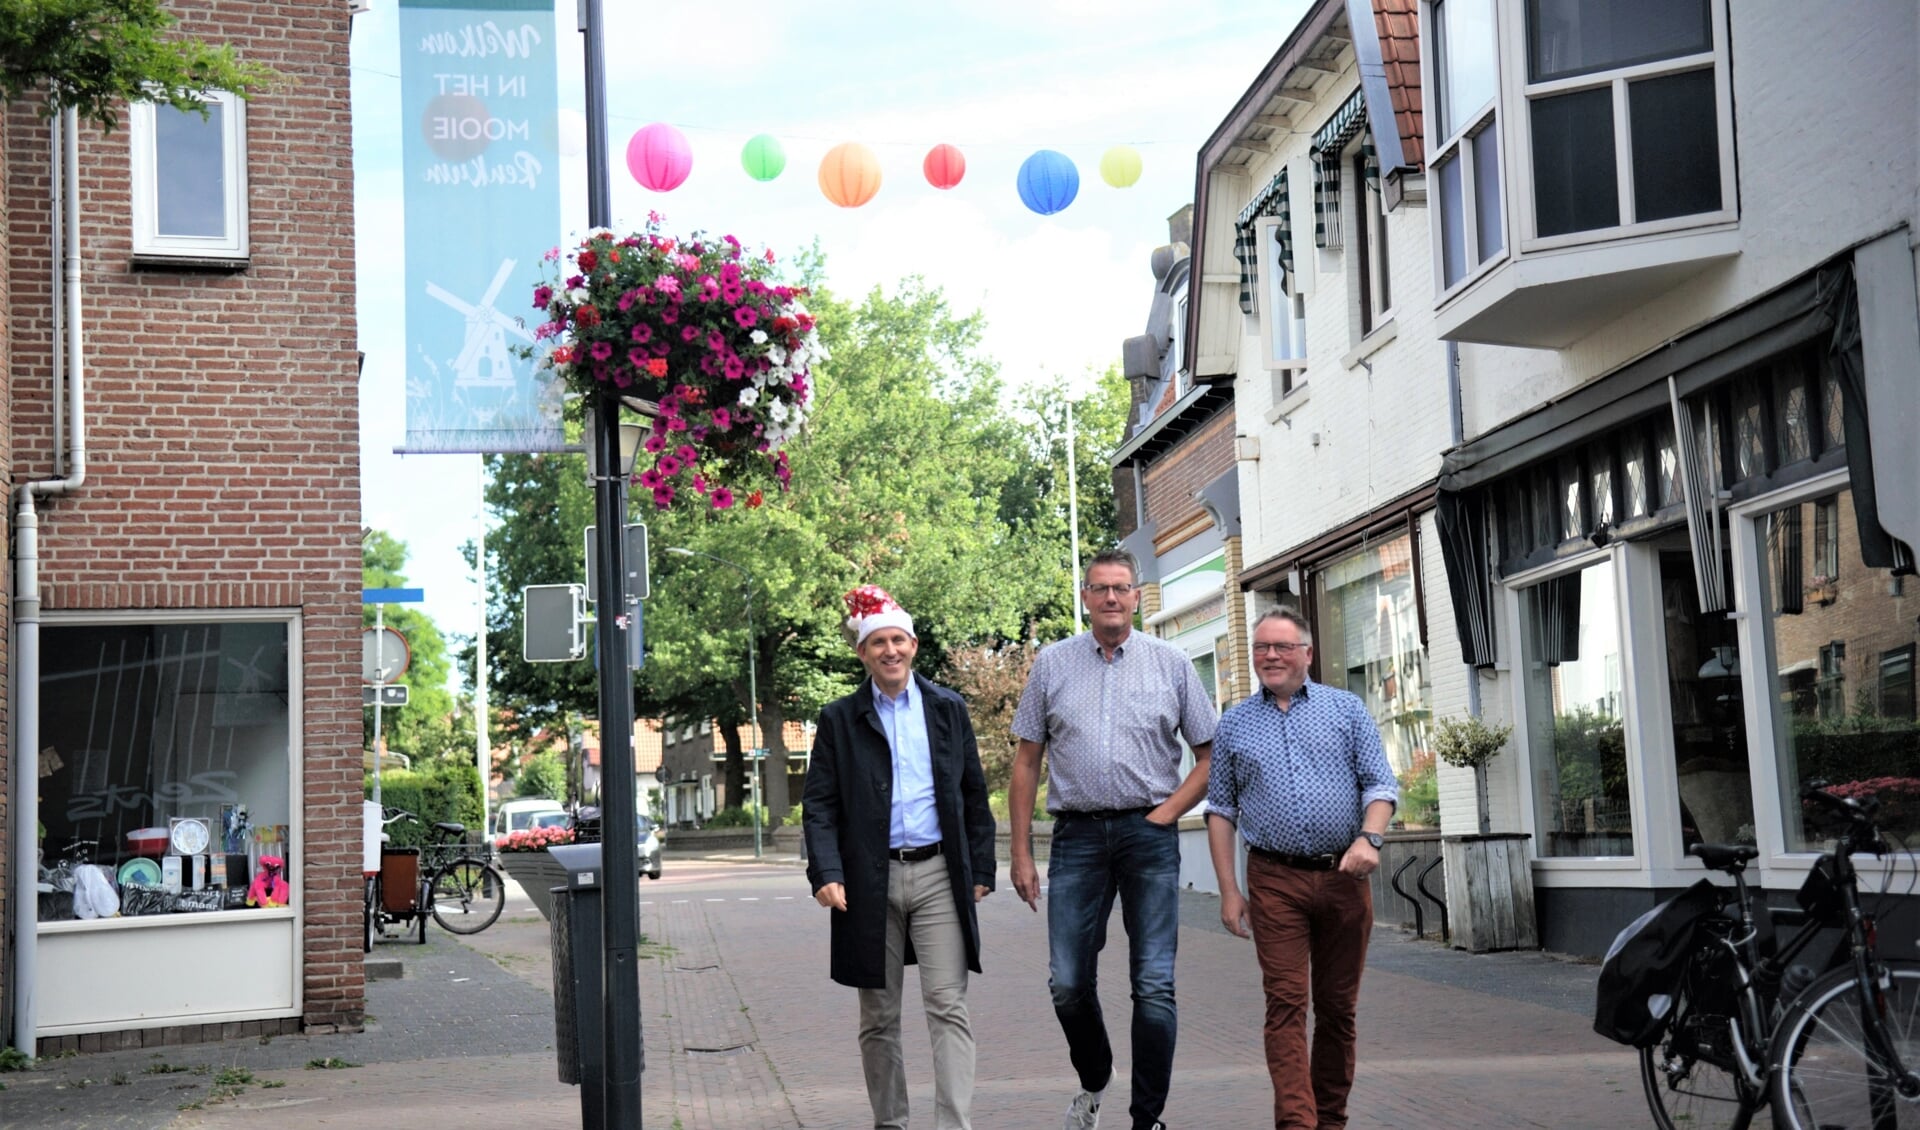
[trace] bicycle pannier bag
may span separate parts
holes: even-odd
[[[1650,1046],[1660,1038],[1670,1017],[1674,993],[1701,920],[1718,909],[1723,897],[1720,889],[1704,878],[1678,895],[1656,906],[1620,931],[1607,954],[1599,975],[1594,1030],[1611,1040],[1636,1047]]]

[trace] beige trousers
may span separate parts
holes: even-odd
[[[965,939],[945,859],[938,855],[923,861],[889,863],[886,988],[859,990],[860,1016],[859,1040],[866,1084],[877,1130],[908,1130],[908,1096],[900,1033],[904,957],[907,939],[911,938],[919,971],[922,998],[931,1040],[935,1082],[935,1130],[970,1130],[970,1109],[975,1077],[975,1050],[965,999],[968,972]]]

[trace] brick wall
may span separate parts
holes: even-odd
[[[128,133],[85,130],[81,143],[89,478],[82,489],[41,508],[41,550],[47,609],[299,608],[302,620],[305,970],[303,1022],[309,1029],[360,1025],[364,1009],[360,941],[361,711],[358,692],[359,482],[351,131],[346,6],[297,0],[181,0],[170,5],[184,33],[233,45],[242,56],[275,69],[280,79],[246,108],[251,262],[239,272],[139,269],[132,264]],[[48,133],[27,105],[8,108],[4,153],[4,299],[9,331],[7,450],[0,450],[10,486],[53,471],[50,378]]]
[[[1148,466],[1144,478],[1146,518],[1153,523],[1156,535],[1165,535],[1189,520],[1202,509],[1194,497],[1195,493],[1234,467],[1233,412],[1225,410],[1168,453]]]

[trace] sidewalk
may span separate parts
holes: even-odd
[[[186,1130],[271,1125],[277,1130],[390,1124],[493,1128],[578,1125],[579,1091],[556,1082],[547,927],[516,889],[499,924],[463,943],[434,928],[427,944],[381,943],[375,956],[402,960],[402,979],[370,982],[367,1032],[111,1053],[45,1062],[34,1072],[0,1075],[0,1125],[15,1130]],[[661,1129],[857,1128],[869,1122],[854,1036],[856,996],[826,979],[827,922],[793,865],[763,858],[760,866],[682,859],[661,883],[643,882],[641,988],[645,1047],[644,1126]],[[1647,1123],[1633,1055],[1595,1037],[1587,1026],[1595,968],[1532,953],[1473,957],[1378,929],[1360,1004],[1360,1074],[1352,1102],[1353,1125],[1411,1128],[1620,1127]],[[1185,896],[1179,972],[1182,1029],[1168,1124],[1177,1128],[1270,1126],[1270,1094],[1259,1042],[1261,996],[1251,946],[1219,929],[1212,896]],[[1046,996],[1045,921],[1003,890],[981,905],[985,971],[969,990],[980,1061],[974,1123],[982,1128],[1054,1127],[1073,1086]],[[1124,1128],[1127,994],[1124,937],[1116,920],[1101,968],[1102,997],[1119,1044],[1113,1125]],[[906,1045],[916,1119],[931,1112],[931,1073],[922,1029],[909,1002]],[[220,1071],[253,1073],[214,1102]],[[360,1066],[306,1069],[330,1057]]]

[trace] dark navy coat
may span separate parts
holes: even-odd
[[[856,989],[885,987],[887,890],[892,799],[892,754],[874,703],[870,678],[851,694],[827,705],[820,714],[803,795],[803,822],[809,858],[807,873],[813,891],[836,881],[845,886],[848,911],[831,911],[831,978]],[[969,970],[981,972],[978,928],[972,891],[976,885],[992,888],[995,882],[995,827],[971,721],[959,694],[914,675],[926,716],[936,808],[951,886],[965,934]],[[909,938],[905,961],[915,963]]]

